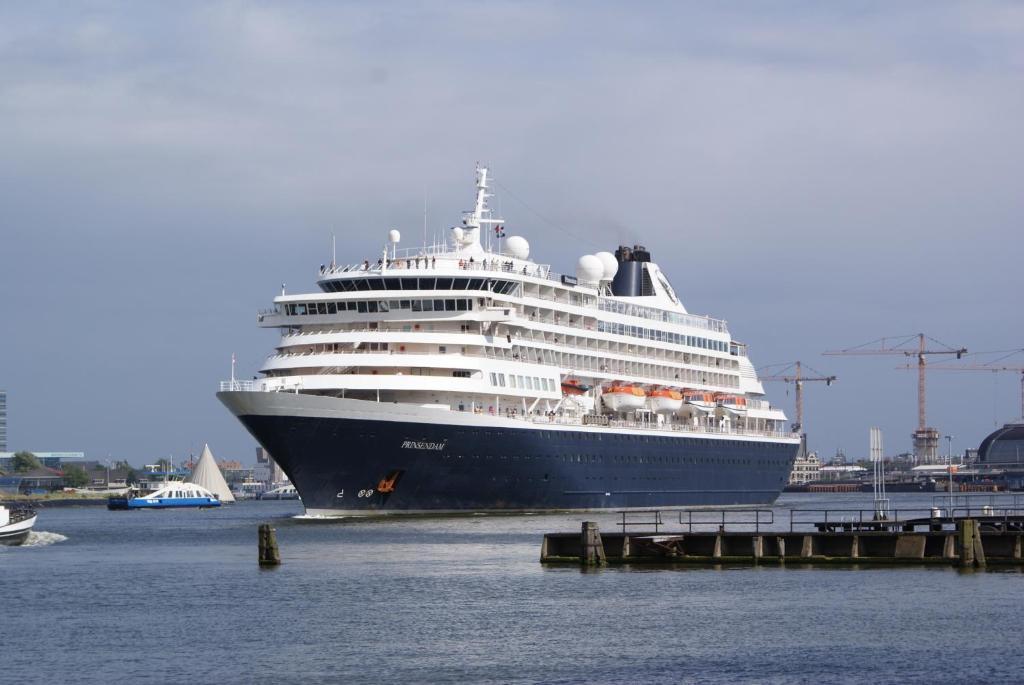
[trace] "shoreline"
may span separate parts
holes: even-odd
[[[41,496],[37,497],[27,496],[0,496],[0,504],[9,508],[15,508],[22,506],[29,505],[34,508],[39,509],[58,507],[85,506],[107,506],[107,497],[56,496]]]

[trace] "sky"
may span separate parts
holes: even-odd
[[[902,357],[822,357],[822,351],[920,332],[971,352],[1024,348],[1020,265],[1024,192],[1024,4],[1011,2],[403,2],[3,3],[0,8],[0,388],[8,390],[10,449],[81,452],[141,464],[162,456],[184,457],[209,443],[217,457],[254,461],[255,442],[214,397],[235,353],[241,378],[255,375],[277,334],[256,327],[256,317],[286,282],[289,292],[311,291],[336,234],[339,262],[378,255],[389,228],[399,228],[407,247],[444,232],[472,202],[474,165],[491,167],[507,232],[527,237],[536,260],[570,273],[581,254],[638,242],[648,246],[690,311],[726,319],[758,367],[798,360],[839,379],[835,385],[807,384],[805,427],[819,453],[866,454],[869,426],[882,427],[886,454],[907,451],[916,421],[916,374],[898,370]],[[1020,413],[1020,375],[935,371],[928,376],[928,418],[959,452]],[[768,397],[792,412],[792,386],[771,382]]]

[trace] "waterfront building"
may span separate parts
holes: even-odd
[[[987,436],[982,442],[977,452],[977,463],[988,468],[999,467],[1018,470],[1024,468],[1024,423],[1013,423],[1005,425]]]
[[[833,464],[831,465],[821,466],[818,471],[819,475],[819,480],[826,481],[836,481],[859,480],[863,478],[869,471],[863,466],[842,464],[842,465]]]
[[[84,452],[50,452],[34,451],[28,450],[37,458],[43,467],[60,470],[66,462],[81,463],[85,456]],[[5,451],[0,453],[0,470],[8,471],[13,470],[13,459],[16,453]]]
[[[267,450],[262,447],[256,447],[256,457],[257,465],[265,467],[265,473],[261,471],[256,477],[269,483],[278,483],[285,482],[287,478],[282,469],[272,457]],[[264,478],[259,478],[259,476],[264,476]]]
[[[794,462],[793,469],[788,480],[790,485],[800,485],[816,481],[820,479],[821,462],[816,452],[805,453],[801,452]]]

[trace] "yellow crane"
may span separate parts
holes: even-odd
[[[983,355],[990,355],[1001,354],[1004,355],[988,362],[981,363],[938,365],[932,365],[928,369],[946,371],[987,371],[993,373],[1007,372],[1020,373],[1021,394],[1020,419],[1024,423],[1024,364],[1014,365],[1006,362],[1007,360],[1014,361],[1015,355],[1024,355],[1024,349],[974,353],[968,357],[977,357]],[[912,368],[908,366],[903,368]]]
[[[758,375],[761,381],[775,381],[789,383],[793,383],[795,388],[796,416],[796,421],[793,427],[794,432],[803,433],[803,383],[808,382],[825,382],[828,387],[838,379],[835,375],[826,375],[799,361],[789,363],[777,364],[759,370]],[[805,367],[815,375],[808,376],[803,374]]]
[[[897,355],[917,358],[918,380],[918,426],[913,435],[915,455],[926,463],[934,463],[938,458],[938,431],[926,425],[926,357],[933,355],[955,355],[958,360],[968,351],[966,347],[955,348],[921,333],[901,337],[886,337],[846,349],[826,351],[825,355],[867,356],[872,355]]]

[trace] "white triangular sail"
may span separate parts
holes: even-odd
[[[235,499],[228,485],[214,459],[208,445],[204,445],[204,449],[198,462],[195,466],[188,481],[198,485],[214,493],[222,503],[234,503]]]

